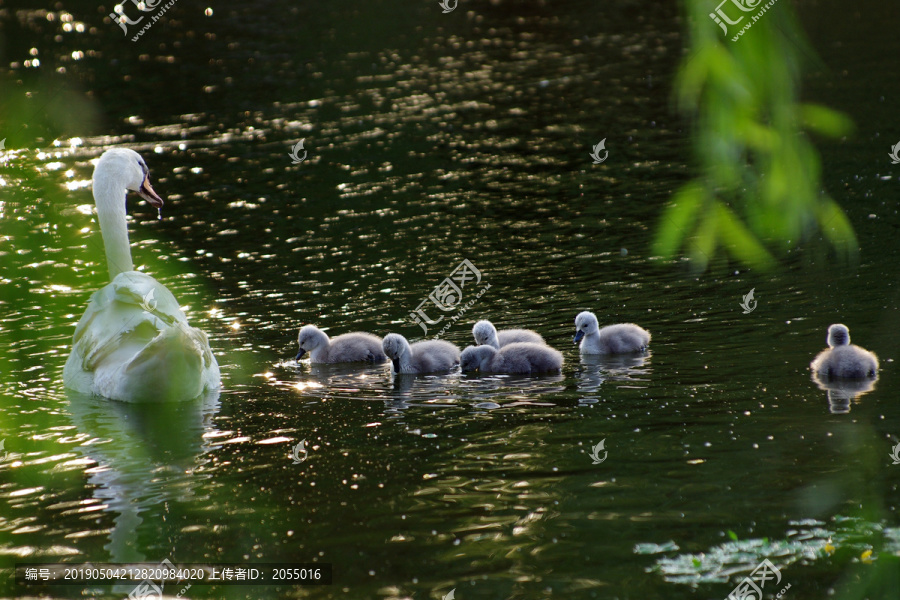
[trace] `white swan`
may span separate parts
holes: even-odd
[[[93,294],[74,334],[72,350],[64,369],[63,378],[65,387],[84,393],[91,393],[122,401],[174,401],[191,399],[220,386],[219,368],[204,332],[190,326],[177,301],[168,289],[149,275],[133,270],[126,220],[126,195],[128,190],[135,191],[157,209],[164,203],[150,185],[147,166],[142,158],[133,150],[117,148],[106,151],[95,166],[93,177],[93,191],[111,282]]]
[[[392,363],[394,373],[411,374],[446,372],[459,364],[460,356],[459,349],[452,343],[441,340],[429,340],[417,342],[410,345],[403,335],[391,333],[383,338],[383,350]]]
[[[828,328],[827,341],[829,348],[819,353],[809,367],[818,374],[828,379],[858,379],[875,378],[880,365],[875,354],[850,343],[849,329],[844,324],[833,324]]]
[[[537,333],[533,331],[525,329],[511,329],[498,331],[490,321],[482,320],[475,323],[472,330],[473,336],[477,345],[487,345],[497,349],[512,343],[525,342],[540,344],[545,344],[544,339]]]
[[[618,354],[644,352],[652,339],[650,333],[637,325],[631,323],[617,324],[604,327],[600,329],[596,316],[587,310],[578,314],[575,320],[576,332],[573,342],[577,344],[580,342],[580,354]]]
[[[519,342],[506,345],[498,350],[489,345],[469,346],[461,354],[460,365],[462,372],[477,370],[484,373],[500,373],[521,374],[551,372],[560,372],[563,362],[563,357],[561,353],[546,345],[527,342]]]
[[[336,363],[365,361],[370,362],[384,362],[386,357],[383,351],[381,338],[371,334],[362,332],[354,332],[341,335],[331,339],[322,331],[313,325],[306,325],[300,329],[298,336],[298,344],[300,349],[296,357],[298,361],[309,351],[311,363]]]

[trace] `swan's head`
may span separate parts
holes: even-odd
[[[395,372],[400,372],[400,360],[402,356],[410,353],[410,347],[408,342],[402,335],[393,333],[386,335],[383,339],[383,350],[388,358],[392,361]]]
[[[585,311],[578,314],[575,320],[576,333],[574,337],[574,343],[578,344],[585,335],[595,334],[599,332],[599,326],[597,318],[592,312]]]
[[[844,324],[833,324],[828,328],[827,342],[828,346],[833,347],[844,345],[849,345],[850,343],[849,329]]]
[[[482,320],[474,324],[472,332],[476,343],[476,345],[482,345],[499,346],[496,329],[490,321]]]
[[[95,198],[99,198],[96,192],[101,189],[112,189],[117,195],[122,189],[136,192],[154,207],[159,208],[163,207],[163,200],[153,189],[149,180],[149,170],[143,158],[135,151],[125,148],[113,148],[106,151],[98,161],[93,173],[93,185],[95,192]]]
[[[479,370],[482,364],[491,358],[497,351],[491,346],[483,345],[477,346],[469,346],[464,349],[460,357],[460,368],[463,372]]]
[[[325,333],[313,325],[306,325],[300,329],[298,336],[299,351],[295,360],[300,360],[305,354],[329,343],[329,338]]]

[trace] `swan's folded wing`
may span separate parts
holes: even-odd
[[[207,334],[202,329],[191,327],[187,327],[190,337],[198,348],[202,358],[204,368],[209,369],[215,364],[217,368],[217,362],[212,353]]]
[[[73,350],[81,359],[83,371],[91,371],[107,357],[151,340],[164,328],[177,323],[187,325],[186,317],[172,294],[154,279],[146,274],[132,271],[119,274],[114,281],[94,293],[83,316],[77,325],[73,341]]]
[[[112,287],[115,301],[131,305],[152,313],[170,325],[175,321],[187,324],[187,319],[174,296],[166,287],[147,274],[136,271],[120,273],[106,288]]]

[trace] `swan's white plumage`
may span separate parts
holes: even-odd
[[[576,315],[575,324],[576,328],[575,343],[580,343],[580,354],[623,354],[643,352],[647,349],[651,339],[650,333],[638,325],[631,323],[616,324],[600,328],[597,318],[592,312],[584,311]]]
[[[419,374],[445,372],[451,370],[460,363],[460,350],[453,344],[443,340],[423,340],[410,345],[403,335],[391,333],[385,336],[382,343],[384,352],[391,361],[394,374]]]
[[[489,345],[470,346],[463,350],[460,359],[460,366],[462,371],[472,371],[476,370],[486,373],[500,373],[521,374],[555,372],[559,372],[563,364],[563,357],[560,352],[544,344],[529,342],[516,342],[502,346],[499,350]]]
[[[65,387],[84,393],[91,393],[122,401],[164,401],[193,399],[207,390],[217,389],[221,383],[219,369],[204,332],[189,325],[186,317],[171,292],[149,275],[132,270],[124,208],[126,189],[135,190],[160,207],[162,202],[149,185],[145,166],[138,153],[125,149],[112,149],[103,154],[94,171],[94,195],[112,281],[92,295],[87,308],[76,328],[72,349],[63,373]]]
[[[296,359],[300,360],[308,351],[311,363],[378,362],[383,362],[387,359],[382,348],[382,339],[375,335],[363,332],[353,332],[329,338],[327,334],[313,325],[306,325],[299,330],[298,338],[299,352]]]
[[[879,362],[875,354],[860,347],[850,343],[849,329],[844,324],[833,324],[828,328],[827,343],[829,348],[819,353],[809,367],[814,371],[828,380],[833,379],[857,379],[876,378],[879,367]]]
[[[473,336],[477,345],[487,345],[498,349],[509,344],[526,342],[540,344],[545,344],[544,339],[537,333],[533,331],[525,329],[512,329],[497,331],[494,325],[490,321],[482,320],[475,323],[473,327]]]

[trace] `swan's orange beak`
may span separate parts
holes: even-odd
[[[146,175],[138,193],[139,195],[150,203],[153,207],[160,208],[162,207],[164,203],[162,198],[154,191],[149,181],[149,175]]]

